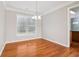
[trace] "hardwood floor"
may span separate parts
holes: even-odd
[[[24,57],[22,56],[27,57],[31,57],[29,56],[33,57],[31,56],[35,57],[33,56],[40,57],[63,57],[72,56],[70,57],[76,56],[74,57],[79,56],[79,46],[76,46],[72,45],[71,48],[67,48],[52,42],[48,41],[44,39],[35,39],[33,40],[25,41],[21,42],[13,43],[6,44],[6,45],[2,54],[3,57],[8,57],[6,56],[13,57],[18,57],[16,56],[20,57]]]

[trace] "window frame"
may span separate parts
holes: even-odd
[[[26,15],[20,14],[16,14],[16,36],[22,36],[29,35],[33,35],[37,33],[37,21],[35,19],[35,31],[32,33],[23,33],[25,34],[21,33],[23,34],[18,34],[17,31],[17,27],[18,17],[23,16],[23,17],[28,16],[34,17],[32,16],[34,15]]]

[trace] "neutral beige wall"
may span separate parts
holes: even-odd
[[[77,4],[79,4],[79,2],[76,2],[72,4],[61,8],[54,11],[48,14],[44,15],[43,16],[43,24],[42,22],[43,26],[43,31],[42,29],[43,34],[43,38],[45,38],[50,41],[56,42],[64,46],[69,47],[70,47],[70,36],[69,38],[70,34],[70,19],[68,17],[68,8]]]
[[[40,28],[40,21],[36,21],[38,22],[36,26],[37,26],[37,32],[35,34],[31,35],[20,36],[16,36],[16,22],[17,20],[16,15],[19,14],[28,15],[30,14],[26,14],[22,13],[9,10],[6,10],[6,17],[7,21],[6,28],[6,34],[7,32],[6,36],[7,42],[12,42],[22,40],[28,40],[29,39],[41,37],[40,34],[41,31],[40,30],[41,26]]]
[[[2,2],[0,0],[0,56],[4,47],[5,43],[6,39],[5,41],[5,10]]]
[[[67,33],[68,35],[67,30],[67,12],[66,7],[62,7],[64,8],[61,8],[53,12],[43,16],[43,37],[54,42],[56,42],[62,45],[67,46],[68,46]]]

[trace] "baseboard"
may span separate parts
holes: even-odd
[[[1,56],[6,44],[5,42],[0,52],[0,56]]]
[[[6,41],[6,44],[11,43],[18,42],[31,40],[36,39],[40,39],[41,38],[47,40],[51,42],[53,42],[65,47],[69,48],[69,46],[65,45],[55,41],[51,40],[48,38],[37,37],[35,38],[24,39],[13,41]]]
[[[11,43],[17,42],[26,41],[35,39],[39,39],[43,37],[35,37],[37,38],[32,38],[24,39],[13,41],[6,41],[6,44]]]
[[[47,38],[42,38],[47,40],[49,40],[47,41],[53,42],[60,45],[65,47],[68,48],[70,47],[68,46],[67,46],[58,42],[51,40]]]
[[[37,38],[32,38],[23,40],[21,39],[22,40],[10,41],[6,41],[3,46],[0,52],[0,56],[1,56],[6,44],[11,43],[18,42],[31,40],[35,39],[39,39],[43,37],[35,37]]]

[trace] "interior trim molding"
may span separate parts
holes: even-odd
[[[1,56],[6,44],[6,42],[5,42],[0,52],[0,56]]]
[[[35,12],[27,11],[23,10],[18,8],[12,7],[7,6],[6,2],[4,0],[3,2],[3,6],[4,6],[6,10],[18,12],[26,14],[33,15],[34,13]]]
[[[26,41],[35,39],[39,39],[43,37],[35,37],[37,38],[32,38],[24,39],[13,41],[6,41],[6,44],[11,43],[17,42]]]
[[[34,14],[34,12],[31,12],[27,11],[27,12],[23,10],[12,7],[8,7],[6,3],[7,2],[3,2],[5,9],[14,11],[18,11],[24,13],[25,13],[29,14],[27,13]],[[56,10],[68,5],[74,3],[76,1],[72,1],[68,3],[67,3],[64,5],[59,6],[53,9],[53,8],[50,10],[44,13],[40,14],[42,17],[42,15],[46,15],[47,14],[55,11]]]
[[[48,38],[42,38],[47,40],[49,40],[47,41],[53,42],[62,46],[63,46],[67,48],[69,48],[69,46],[62,44],[56,41],[51,40]]]
[[[53,8],[50,10],[42,14],[43,15],[45,15],[55,11],[61,8],[70,4],[75,3],[75,1],[73,1],[64,5],[59,6],[61,7],[57,6],[59,7],[53,9]]]

